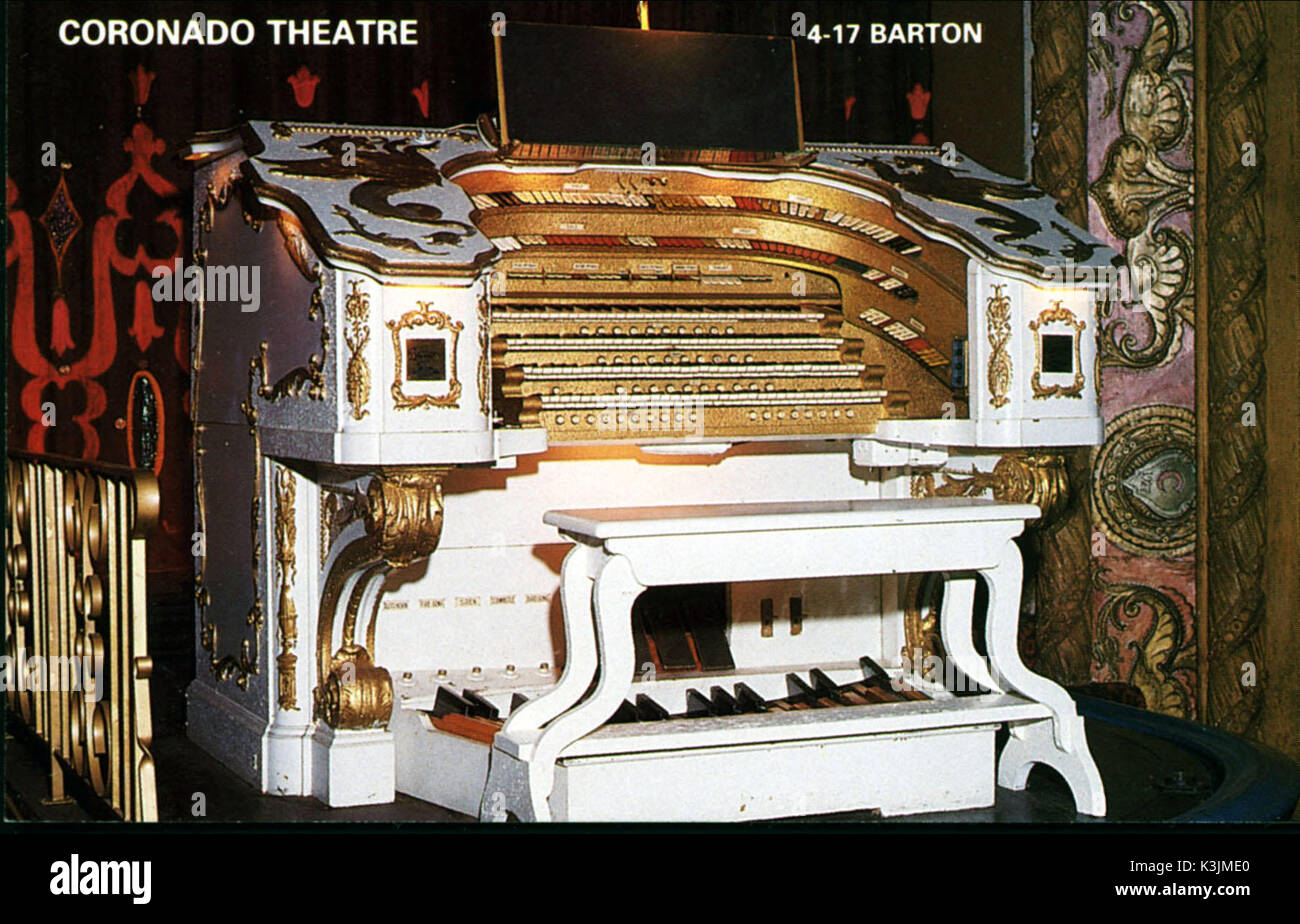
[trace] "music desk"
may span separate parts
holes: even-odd
[[[994,731],[1005,722],[1011,734],[996,766],[996,785],[1022,790],[1033,763],[1054,767],[1069,785],[1079,813],[1105,815],[1105,795],[1073,701],[1060,686],[1028,670],[1016,649],[1023,562],[1014,540],[1039,508],[970,497],[549,511],[543,519],[575,542],[562,567],[561,582],[567,661],[556,688],[515,711],[495,738],[480,814],[484,820],[671,821],[767,818],[872,808],[888,815],[992,805],[994,798]],[[902,573],[943,571],[947,577],[940,620],[943,649],[961,672],[989,692],[957,697],[938,690],[926,701],[623,724],[605,724],[637,685],[631,614],[633,601],[648,586]],[[971,633],[975,575],[982,575],[990,592],[985,631],[987,662],[977,654]]]

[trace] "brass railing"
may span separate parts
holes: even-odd
[[[10,713],[49,748],[51,800],[60,801],[70,796],[69,775],[75,775],[118,816],[129,821],[157,821],[155,772],[151,753],[152,725],[148,679],[153,668],[147,645],[145,539],[158,520],[159,496],[156,478],[147,471],[56,456],[9,451],[6,478],[6,670],[3,676]]]

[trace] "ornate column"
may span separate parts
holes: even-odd
[[[1062,684],[1082,684],[1090,679],[1092,640],[1090,610],[1092,563],[1090,539],[1092,531],[1088,494],[1090,466],[1088,449],[1059,452],[1051,467],[1057,480],[1058,507],[1055,517],[1046,516],[1027,530],[1029,576],[1035,596],[1034,645],[1038,654],[1034,669]],[[1059,200],[1063,214],[1081,227],[1088,227],[1087,136],[1087,3],[1071,1],[1030,4],[1033,51],[1031,61],[1031,95],[1035,128],[1032,181]]]
[[[1295,460],[1300,447],[1300,347],[1295,318],[1297,295],[1297,65],[1294,46],[1298,14],[1293,4],[1221,2],[1195,4],[1197,101],[1202,128],[1197,134],[1196,181],[1199,227],[1205,241],[1197,267],[1197,287],[1207,295],[1197,303],[1197,330],[1202,334],[1197,405],[1200,492],[1198,593],[1206,603],[1199,628],[1204,648],[1200,695],[1210,724],[1253,737],[1300,758],[1300,683],[1289,665],[1300,645],[1298,573],[1294,563],[1300,482]]]

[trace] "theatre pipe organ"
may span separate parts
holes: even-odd
[[[195,166],[195,263],[205,268],[260,267],[261,307],[249,313],[208,285],[193,314],[197,521],[206,541],[197,568],[198,675],[189,692],[190,737],[263,791],[347,805],[390,801],[397,790],[473,815],[498,815],[485,788],[495,733],[514,711],[552,690],[566,667],[559,571],[571,543],[542,521],[548,509],[912,497],[914,476],[949,469],[1023,486],[1016,499],[1050,507],[1060,478],[1044,458],[1011,450],[1099,443],[1094,285],[1060,280],[1109,278],[1115,254],[1061,216],[1043,192],[929,148],[810,145],[795,154],[754,156],[695,151],[645,167],[612,149],[498,144],[487,126],[436,130],[254,122],[194,139],[186,153]],[[910,651],[935,649],[918,627],[920,573],[750,582],[648,592],[636,606],[637,692],[610,721],[652,724],[658,719],[814,708],[905,709],[914,698],[956,702],[952,690],[908,670]],[[987,786],[955,802],[936,791],[888,812],[964,807],[992,796],[992,725],[987,721]],[[795,796],[737,817],[800,813]],[[943,753],[942,733],[917,734],[927,763]],[[654,817],[652,808],[610,807],[603,817]],[[846,794],[840,808],[878,808]]]

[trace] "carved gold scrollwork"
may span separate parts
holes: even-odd
[[[372,480],[366,490],[366,533],[373,538],[377,552],[389,565],[402,566],[432,554],[440,538],[443,520],[442,479],[448,469],[432,468],[397,473]]]
[[[933,573],[915,573],[908,576],[903,595],[905,646],[901,654],[912,662],[913,671],[920,673],[923,669],[926,658],[944,656],[940,633],[939,620],[943,588],[942,574]]]
[[[1055,322],[1066,323],[1071,327],[1073,334],[1073,367],[1076,373],[1073,382],[1069,385],[1042,386],[1040,377],[1042,373],[1042,336],[1035,336],[1035,366],[1031,381],[1034,399],[1039,400],[1057,396],[1081,399],[1085,380],[1081,358],[1081,344],[1082,334],[1086,327],[1086,322],[1078,318],[1058,300],[1052,303],[1052,307],[1041,312],[1038,318],[1029,322],[1029,329],[1036,334],[1042,325]]]
[[[1193,175],[1164,155],[1186,144],[1190,121],[1189,84],[1192,72],[1192,39],[1188,12],[1177,2],[1103,3],[1102,8],[1113,29],[1095,40],[1089,56],[1090,68],[1103,76],[1109,89],[1102,118],[1117,110],[1121,134],[1109,144],[1100,172],[1088,189],[1109,231],[1124,242],[1126,263],[1135,283],[1141,278],[1145,287],[1138,310],[1145,314],[1151,331],[1145,345],[1120,316],[1105,322],[1099,345],[1104,365],[1151,369],[1167,364],[1180,350],[1194,254],[1190,238],[1168,220],[1192,207]],[[1131,20],[1140,9],[1149,19],[1140,43],[1121,49],[1127,55],[1118,55],[1108,36],[1124,35],[1122,23]],[[1114,106],[1114,85],[1122,57],[1132,61],[1123,81],[1120,105]]]
[[[418,308],[403,314],[399,320],[386,322],[391,333],[394,353],[394,380],[390,389],[396,409],[405,410],[426,407],[457,408],[462,389],[457,372],[457,349],[459,333],[463,330],[463,323],[453,320],[445,313],[434,309],[429,302],[417,302]],[[401,331],[414,328],[427,325],[437,330],[444,330],[450,333],[448,348],[448,394],[440,396],[426,394],[407,395],[402,388],[404,362],[402,351]]]
[[[365,534],[339,551],[325,579],[317,633],[317,653],[322,681],[315,691],[316,715],[332,727],[343,729],[386,727],[392,708],[391,679],[383,668],[374,665],[368,648],[357,642],[357,626],[363,596],[394,567],[409,565],[434,553],[440,538],[443,520],[442,480],[448,468],[414,468],[387,471],[371,480],[365,493],[364,512]],[[335,623],[342,602],[341,646],[331,655]],[[373,648],[375,624],[373,612],[365,641]],[[350,577],[360,574],[343,603],[344,587]],[[373,606],[377,609],[380,598],[376,595]]]
[[[944,472],[944,483],[936,485],[934,474],[928,473],[913,477],[912,490],[913,497],[944,497],[977,496],[989,491],[996,500],[1037,505],[1043,513],[1039,525],[1045,524],[1060,512],[1068,502],[1069,490],[1068,473],[1063,456],[1047,453],[1018,453],[1001,456],[991,472],[973,471],[966,475]]]
[[[299,710],[296,688],[297,613],[292,598],[292,590],[296,569],[295,476],[288,468],[279,467],[276,485],[276,514],[275,518],[276,560],[279,572],[280,590],[277,613],[281,652],[277,658],[279,685],[279,704],[282,709]]]
[[[487,286],[485,282],[484,292],[478,300],[477,309],[479,354],[478,365],[478,387],[481,414],[486,418],[490,413],[491,379],[491,366],[490,353],[491,331],[490,306],[487,296]]]
[[[1010,298],[1003,294],[1004,284],[992,285],[993,293],[988,299],[986,312],[987,324],[987,334],[991,349],[987,372],[987,378],[990,395],[990,404],[996,409],[1008,404],[1013,371],[1012,362],[1007,349],[1011,334],[1010,311],[1011,305]]]
[[[213,178],[207,183],[205,200],[199,214],[199,226],[203,233],[211,233],[216,212],[224,209],[229,203],[232,193],[240,179],[238,166],[218,174],[214,173]]]
[[[366,407],[370,397],[371,380],[369,367],[364,352],[370,338],[369,319],[369,295],[361,291],[361,281],[349,280],[350,290],[345,300],[345,322],[344,338],[350,353],[346,369],[346,396],[351,408],[351,414],[354,420],[361,420],[369,413]]]
[[[390,675],[382,668],[375,666],[368,651],[360,645],[350,644],[340,648],[333,658],[331,669],[322,688],[318,710],[319,715],[331,728],[352,730],[386,726],[392,713],[393,701],[393,689]]]

